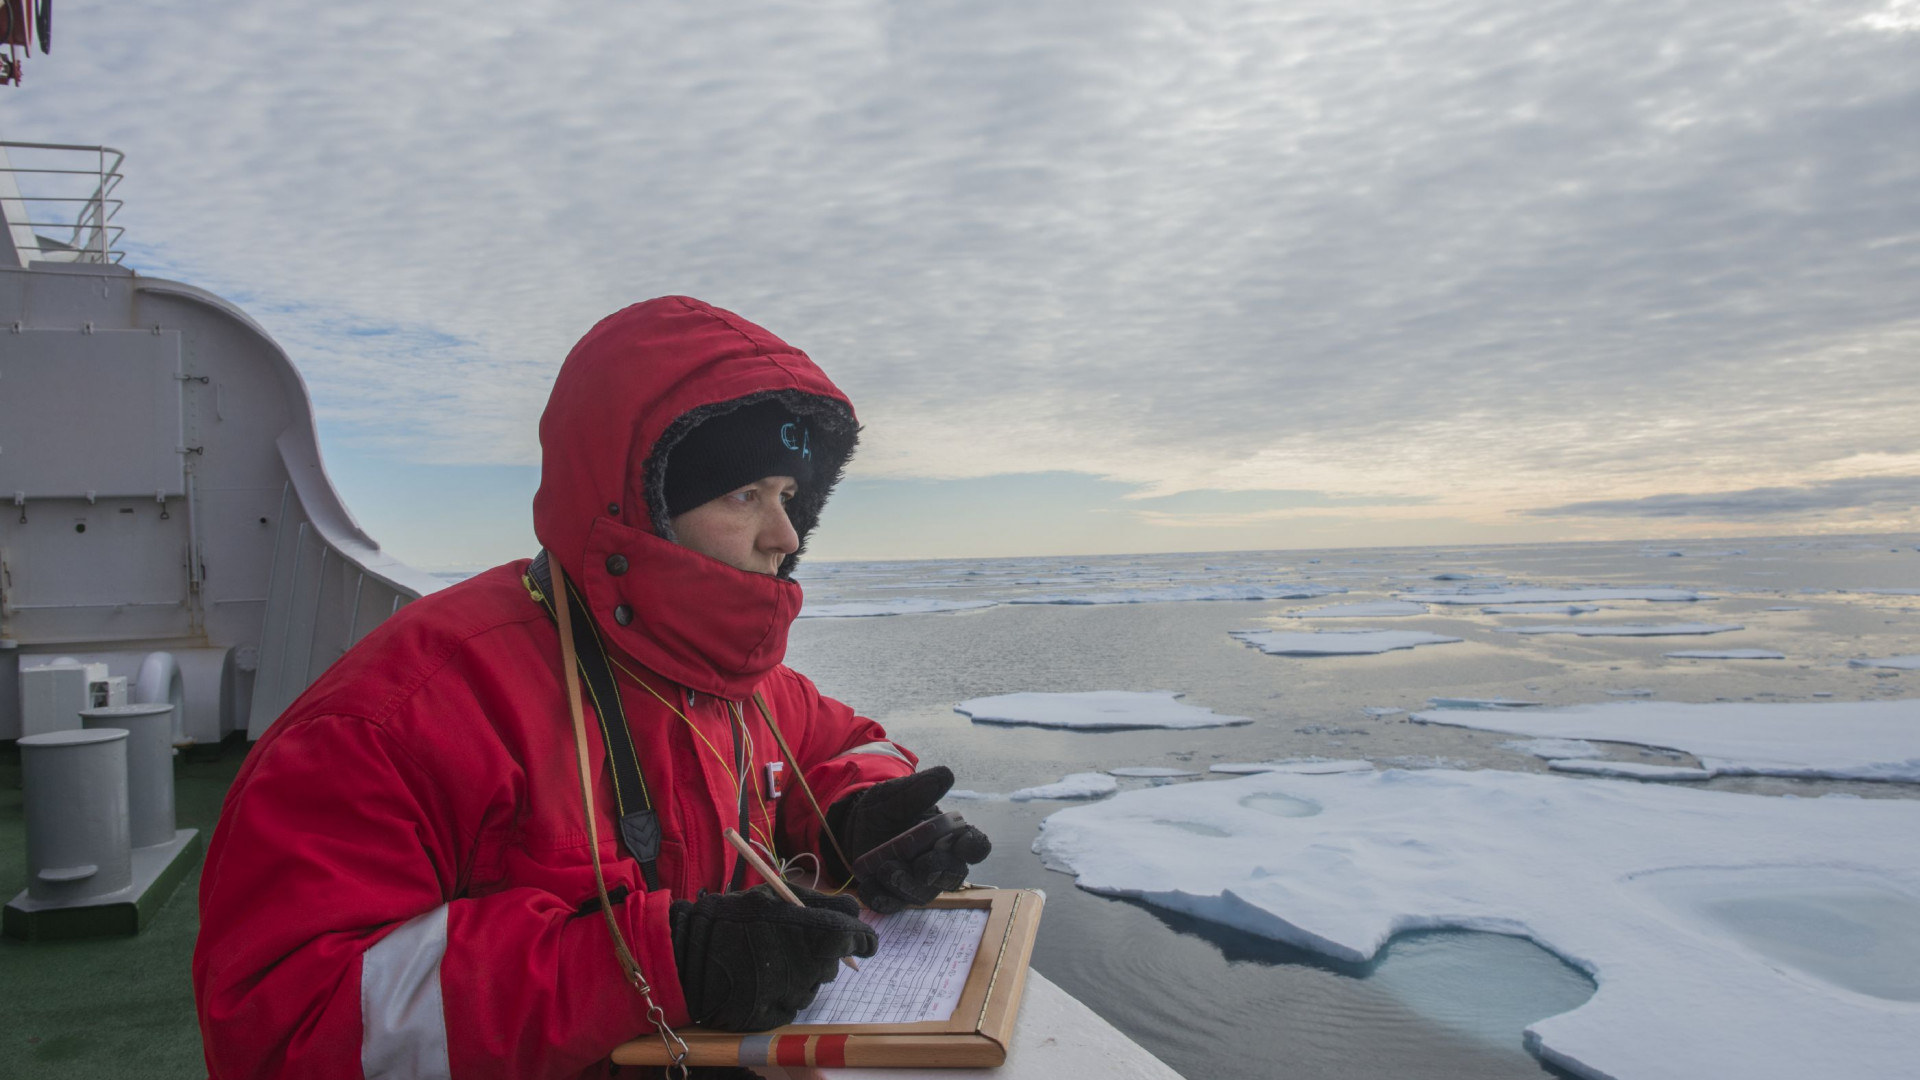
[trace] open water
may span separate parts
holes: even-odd
[[[1365,707],[1423,709],[1429,697],[1514,698],[1559,705],[1618,700],[1606,691],[1643,690],[1668,701],[1842,701],[1913,697],[1919,673],[1848,667],[1848,659],[1920,653],[1920,536],[1885,536],[1649,544],[1627,543],[877,563],[807,563],[800,572],[810,605],[913,598],[994,601],[995,606],[946,613],[800,620],[787,659],[829,693],[877,719],[928,763],[953,766],[962,788],[1004,793],[1077,772],[1136,764],[1189,767],[1290,757],[1368,758],[1380,766],[1545,770],[1543,761],[1499,747],[1513,737],[1367,714]],[[1451,931],[1403,935],[1370,965],[1347,965],[1230,929],[1075,889],[1070,877],[1045,870],[1029,847],[1042,819],[1071,802],[952,802],[997,845],[975,881],[1044,888],[1049,896],[1034,965],[1192,1080],[1215,1077],[1537,1077],[1549,1072],[1521,1044],[1525,1024],[1576,1007],[1593,992],[1589,979],[1525,940]],[[1599,601],[1604,610],[1551,621],[1726,623],[1744,629],[1705,637],[1589,638],[1495,633],[1541,616],[1483,614],[1478,605],[1430,609],[1429,615],[1376,619],[1285,619],[1282,612],[1424,590],[1491,587],[1671,586],[1709,595],[1698,602]],[[1221,713],[1254,718],[1251,727],[1089,733],[974,724],[952,710],[963,699],[1018,691],[1169,690]],[[1429,630],[1465,641],[1371,656],[1291,658],[1264,655],[1228,635],[1239,629],[1361,629]],[[1346,589],[1317,599],[1099,604],[1011,604],[1014,599],[1288,583]],[[1918,785],[1721,777],[1704,787],[1767,794],[1847,792],[1870,798],[1920,798]],[[1784,661],[1675,660],[1668,650],[1744,648],[1778,650]],[[1691,760],[1614,747],[1613,756],[1675,765]],[[1151,781],[1121,779],[1122,791]]]

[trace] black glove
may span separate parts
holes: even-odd
[[[877,784],[836,801],[828,810],[827,822],[841,846],[854,860],[924,820],[938,816],[937,801],[954,785],[954,775],[948,767],[936,766],[922,772]],[[965,882],[969,865],[982,861],[991,851],[990,839],[981,831],[970,825],[945,835],[927,847],[887,861],[857,882],[860,898],[870,909],[884,914],[927,903],[945,891],[956,888]],[[827,866],[835,881],[844,879],[852,869],[843,865],[828,844]]]
[[[743,892],[701,895],[695,902],[675,901],[669,908],[670,935],[683,991],[693,1022],[726,1031],[759,1031],[787,1024],[814,999],[818,985],[834,979],[842,956],[874,956],[878,943],[875,931],[857,918],[859,906],[850,896],[830,896],[793,886],[805,908],[790,904],[764,883]]]

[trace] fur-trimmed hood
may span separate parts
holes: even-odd
[[[645,666],[694,690],[737,699],[783,658],[787,631],[800,606],[800,589],[789,577],[801,551],[783,561],[778,577],[745,572],[673,544],[663,488],[668,451],[702,420],[772,397],[812,423],[815,478],[788,506],[802,549],[857,442],[858,423],[849,400],[804,353],[737,315],[690,298],[664,297],[631,306],[602,320],[577,343],[561,368],[540,424],[543,477],[533,505],[536,536],[586,596],[594,619],[608,639]]]

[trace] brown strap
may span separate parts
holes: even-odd
[[[756,690],[753,695],[754,702],[773,733],[781,750],[791,764],[795,776],[821,825],[821,830],[850,874],[852,862],[840,844],[805,778],[805,770],[787,743],[779,727],[775,722],[761,693]]]
[[[552,568],[556,588],[552,589],[562,653],[562,662],[575,741],[579,778],[590,846],[591,861],[601,910],[611,935],[616,955],[627,981],[637,989],[645,990],[645,981],[638,962],[633,956],[618,923],[605,883],[600,853],[596,814],[593,807],[588,745],[576,653],[569,610],[568,588],[563,570],[556,563]]]

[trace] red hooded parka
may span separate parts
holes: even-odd
[[[208,1069],[214,1080],[275,1077],[559,1077],[607,1074],[610,1049],[649,1030],[643,999],[623,978],[596,898],[555,625],[524,584],[525,560],[499,567],[406,606],[321,675],[256,744],[230,791],[204,867],[193,975]],[[803,353],[740,317],[684,297],[639,303],[601,321],[568,355],[540,424],[544,469],[534,508],[537,537],[580,591],[618,666],[621,700],[663,833],[659,891],[647,893],[637,862],[621,847],[604,746],[587,705],[601,857],[619,921],[670,1024],[688,1023],[668,930],[669,902],[725,887],[737,859],[720,835],[737,817],[733,711],[744,701],[751,831],[783,856],[818,851],[821,824],[792,776],[803,774],[823,809],[852,791],[912,772],[917,761],[881,730],[780,663],[802,591],[789,577],[746,573],[670,542],[661,487],[668,450],[703,418],[773,396],[814,428],[815,482],[789,508],[803,541],[853,446],[857,429],[848,400]],[[787,761],[750,697],[760,691],[798,761]]]

